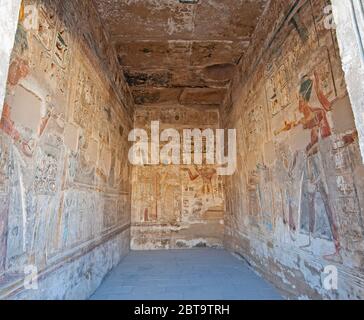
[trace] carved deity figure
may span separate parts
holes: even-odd
[[[304,248],[311,246],[311,236],[316,232],[319,212],[318,203],[322,203],[322,211],[325,212],[329,226],[329,230],[335,246],[335,253],[325,256],[326,259],[336,261],[341,260],[340,251],[340,244],[337,224],[334,217],[334,213],[331,205],[325,180],[321,156],[318,152],[318,143],[320,140],[331,136],[331,130],[326,113],[331,110],[331,103],[321,90],[319,76],[315,71],[313,80],[306,76],[302,78],[300,90],[299,109],[304,117],[297,123],[303,125],[303,128],[311,130],[311,140],[306,149],[306,163],[304,171],[302,191],[307,206],[301,215],[301,220],[306,218],[308,222],[309,242]],[[312,106],[311,100],[313,89],[315,89],[318,100],[321,106]],[[327,234],[323,229],[320,233]],[[305,217],[305,211],[307,216]]]

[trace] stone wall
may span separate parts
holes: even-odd
[[[338,42],[342,61],[348,87],[349,96],[351,100],[358,133],[362,157],[364,161],[364,98],[363,94],[364,88],[364,0],[350,0],[346,2],[338,0],[332,0],[332,8],[336,26]]]
[[[330,2],[322,0],[296,1],[294,7],[287,9],[288,1],[272,1],[255,34],[255,43],[259,43],[261,54],[255,50],[240,65],[240,72],[232,87],[230,97],[226,102],[224,121],[226,127],[238,129],[238,171],[226,181],[225,245],[231,250],[243,255],[257,270],[279,287],[289,296],[303,298],[362,298],[364,294],[363,260],[364,256],[364,190],[363,186],[364,172],[353,114],[345,83],[334,29],[324,27],[330,24],[324,9]],[[324,270],[328,265],[338,269],[338,290],[328,290],[324,286]]]
[[[2,44],[0,48],[0,115],[2,112],[3,104],[5,95],[7,78],[9,66],[9,61],[11,53],[12,52],[18,19],[19,9],[21,1],[19,0],[4,0],[1,2],[0,13],[0,34],[2,34]]]
[[[216,167],[212,165],[164,165],[163,158],[160,165],[153,165],[137,166],[133,167],[132,182],[133,187],[132,196],[132,208],[131,249],[166,249],[204,247],[221,247],[222,243],[224,223],[224,201],[223,182],[221,177],[217,176]],[[160,121],[160,131],[171,128],[179,131],[181,139],[183,135],[183,129],[219,129],[219,110],[213,107],[203,106],[184,106],[178,105],[142,107],[137,108],[135,114],[134,127],[144,129],[150,134],[151,121]],[[181,156],[183,151],[181,146]]]
[[[95,9],[90,1],[23,1],[13,54],[11,58],[6,97],[0,127],[0,298],[45,298],[49,299],[86,298],[96,289],[104,276],[129,251],[130,219],[130,169],[127,159],[128,145],[127,136],[132,126],[131,114],[133,109],[132,99],[122,74],[119,70],[116,55],[109,42]],[[38,273],[38,290],[24,290],[23,281],[29,270],[34,270],[36,266]]]

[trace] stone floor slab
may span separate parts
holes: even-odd
[[[274,287],[252,271],[245,262],[240,260],[225,250],[204,249],[189,250],[151,251],[133,251],[105,278],[102,284],[90,299],[95,300],[278,300],[282,298]]]

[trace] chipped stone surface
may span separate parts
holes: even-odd
[[[8,73],[10,56],[13,48],[14,40],[16,31],[16,27],[18,19],[19,11],[21,0],[2,0],[0,10],[0,33],[2,36],[2,41],[0,49],[0,114],[2,114],[5,95],[6,89],[6,85]]]
[[[106,273],[128,253],[130,238],[130,167],[125,160],[128,148],[127,133],[131,129],[133,104],[128,88],[116,63],[116,54],[109,45],[95,9],[83,1],[23,1],[22,11],[30,4],[38,17],[35,27],[29,29],[21,15],[14,49],[11,59],[5,103],[0,126],[0,284],[0,297],[12,299],[78,299],[87,298],[97,287]],[[23,283],[27,266],[36,266],[39,277],[39,290],[24,290]]]
[[[362,93],[364,89],[364,18],[363,14],[364,10],[364,5],[363,0],[356,0],[352,1],[348,4],[338,0],[332,0],[332,9],[337,29],[338,45],[340,49],[341,58],[343,62],[343,67],[345,74],[345,78],[348,85],[348,90],[352,105],[359,136],[362,157],[364,162],[364,129],[363,125],[364,115],[364,99]]]
[[[20,125],[28,128],[36,132],[38,132],[41,121],[42,115],[42,106],[43,102],[41,98],[32,92],[20,85],[16,86],[13,97],[9,98],[8,102],[12,107],[12,120]]]
[[[325,0],[310,1],[301,1],[286,17],[287,2],[272,2],[263,23],[257,29],[252,47],[258,44],[260,51],[251,51],[246,61],[241,63],[239,74],[231,87],[231,99],[226,101],[224,122],[226,127],[236,127],[238,131],[238,172],[226,180],[225,246],[244,255],[254,267],[280,287],[291,297],[320,299],[325,298],[358,299],[364,296],[364,277],[362,272],[364,241],[363,190],[361,182],[364,178],[358,138],[347,92],[334,30],[325,29]],[[339,274],[339,287],[336,292],[324,289],[324,268],[329,265],[337,267]]]
[[[203,89],[197,88],[191,88],[184,90],[180,97],[180,102],[185,105],[192,104],[219,105],[223,102],[226,91],[225,89],[219,89],[207,88]]]
[[[232,74],[227,72],[223,78],[211,76],[209,72],[205,72],[204,68],[210,66],[231,64],[235,65],[245,53],[250,43],[250,39],[267,2],[266,0],[249,1],[243,0],[212,0],[200,1],[196,4],[181,3],[177,0],[160,1],[152,0],[115,1],[103,0],[96,0],[95,2],[103,21],[110,32],[111,39],[117,51],[120,66],[124,71],[129,84],[133,88],[142,86],[146,93],[155,88],[202,88],[199,104],[203,103],[206,96],[205,88],[224,88],[232,78]],[[139,90],[136,103],[140,104],[161,103],[158,97],[141,99]],[[214,104],[220,104],[220,99],[212,91],[209,101],[214,100]]]

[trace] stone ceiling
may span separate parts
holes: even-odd
[[[94,0],[98,9],[106,29],[117,52],[120,65],[131,88],[136,104],[175,103],[186,105],[192,104],[215,105],[220,105],[223,101],[237,64],[249,47],[251,37],[268,0],[200,0],[195,4],[181,3],[195,0]]]

